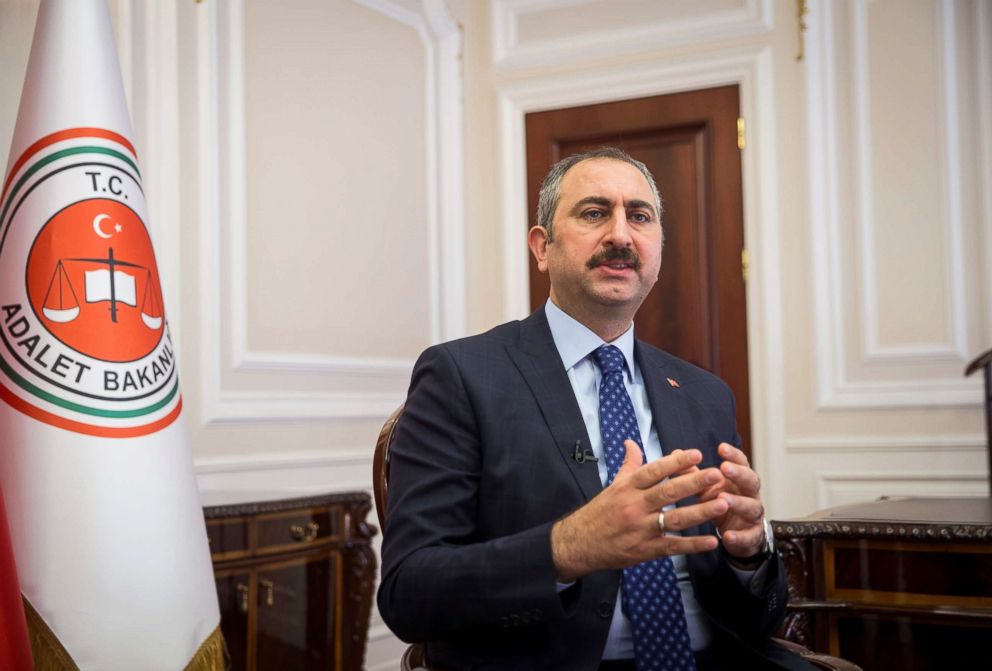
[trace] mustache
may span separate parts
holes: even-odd
[[[620,261],[625,262],[635,270],[640,270],[642,263],[638,254],[632,249],[625,247],[607,247],[602,251],[595,254],[587,261],[586,265],[588,269],[592,269],[599,265],[616,261]]]

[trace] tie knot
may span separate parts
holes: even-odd
[[[616,372],[622,372],[624,364],[624,357],[621,351],[616,346],[610,345],[602,345],[592,352],[594,360],[604,375]]]

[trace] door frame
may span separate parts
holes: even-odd
[[[778,471],[785,455],[785,428],[783,360],[783,327],[780,276],[780,228],[778,219],[774,87],[771,47],[757,46],[682,60],[655,60],[634,64],[623,64],[590,72],[568,72],[497,85],[498,166],[502,256],[503,320],[519,319],[530,313],[526,234],[527,202],[524,116],[530,112],[600,103],[734,84],[740,86],[740,110],[746,122],[746,147],[742,153],[744,239],[750,258],[749,280],[746,284],[748,357],[752,431],[752,458],[768,486],[762,491],[766,507],[773,510],[785,501],[786,484]]]

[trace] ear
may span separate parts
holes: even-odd
[[[543,273],[547,273],[547,247],[549,243],[547,231],[542,226],[533,226],[528,233],[528,245],[537,263],[538,270]]]

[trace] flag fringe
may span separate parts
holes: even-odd
[[[35,667],[35,671],[79,671],[78,667],[69,654],[44,620],[25,597],[23,600],[28,627],[29,637]]]
[[[78,667],[64,647],[43,619],[26,598],[23,599],[34,663],[35,671],[80,671]],[[219,626],[203,641],[183,671],[225,671],[229,666],[229,656]]]
[[[229,666],[228,652],[219,625],[200,646],[183,671],[225,671]]]

